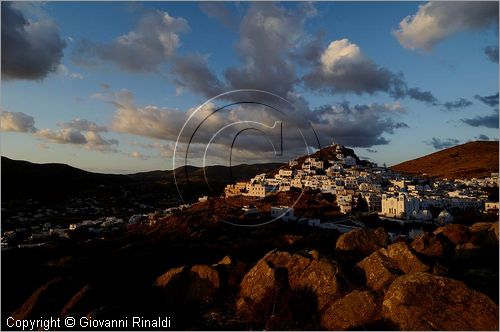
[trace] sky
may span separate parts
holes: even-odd
[[[382,164],[392,165],[472,140],[498,140],[498,2],[102,2],[2,2],[1,153],[6,157],[41,163],[58,162],[97,172],[128,173],[177,167],[185,163],[198,165],[284,161],[336,142],[354,149],[358,156]]]

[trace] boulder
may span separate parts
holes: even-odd
[[[377,290],[382,289],[391,284],[393,280],[399,276],[402,272],[398,269],[396,265],[390,261],[388,257],[380,250],[373,253],[358,263],[357,265],[363,272],[366,279],[366,286],[372,289]]]
[[[22,306],[11,314],[12,317],[19,320],[36,318],[48,316],[57,317],[63,307],[69,300],[71,294],[78,290],[80,286],[76,284],[70,279],[60,277],[52,280],[39,287],[22,305]]]
[[[275,267],[265,260],[260,260],[244,277],[240,285],[240,291],[236,303],[236,310],[238,317],[251,321],[260,321],[269,315],[273,305],[276,301],[276,297],[277,293],[287,287],[287,281],[283,280],[286,276],[286,271]]]
[[[442,234],[454,245],[468,243],[470,236],[470,231],[468,227],[464,225],[458,224],[451,224],[444,226],[440,227],[434,231],[434,234]]]
[[[382,298],[378,298],[375,292],[367,291],[361,291],[355,290],[344,297],[334,302],[325,309],[321,316],[321,326],[327,330],[365,330],[367,326],[369,326],[380,319],[381,305]]]
[[[460,244],[456,245],[455,250],[455,256],[454,258],[456,261],[464,263],[473,261],[478,259],[481,260],[482,258],[483,251],[480,246],[474,243],[466,243],[464,244]]]
[[[293,292],[304,292],[313,296],[318,310],[323,310],[325,306],[342,296],[350,287],[342,272],[340,267],[336,262],[320,256],[317,251],[294,253],[279,251],[271,251],[262,258],[245,276],[240,285],[240,291],[236,303],[238,316],[245,319],[261,319],[263,311],[269,310],[268,306],[277,300],[275,295],[288,288]]]
[[[492,222],[477,222],[470,226],[469,227],[470,232],[474,234],[477,233],[481,232],[488,231],[492,225]]]
[[[408,245],[404,242],[400,242],[389,245],[386,249],[380,249],[399,269],[405,273],[424,272],[429,270],[429,266],[425,264],[413,253]]]
[[[493,247],[497,247],[499,244],[499,222],[496,222],[492,224],[486,237],[485,243],[483,243],[487,246]]]
[[[90,285],[85,285],[76,293],[71,297],[69,301],[65,304],[60,313],[60,317],[65,317],[67,315],[75,312],[78,311],[78,307],[82,305],[81,304],[88,295],[90,289]]]
[[[439,237],[433,233],[423,233],[415,238],[412,243],[411,246],[414,251],[422,255],[436,258],[440,258],[444,256],[446,251],[445,250],[445,244],[441,241]]]
[[[212,303],[220,285],[218,272],[212,267],[205,265],[195,265],[191,267],[186,266],[171,269],[156,279],[154,285],[162,290],[168,307],[184,308],[196,305]]]
[[[368,256],[379,249],[387,246],[390,242],[389,237],[382,228],[372,229],[367,229],[363,228],[343,234],[339,237],[336,243],[336,252],[339,256],[347,259],[354,258],[359,259]]]
[[[383,300],[382,314],[383,318],[392,323],[401,330],[498,330],[499,326],[498,319],[498,306],[486,295],[470,289],[462,282],[424,272],[418,272],[398,277],[390,286]]]

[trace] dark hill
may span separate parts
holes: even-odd
[[[395,171],[406,174],[417,175],[421,175],[432,178],[447,178],[451,179],[462,178],[480,178],[489,176],[493,172],[498,172],[499,168],[499,143],[496,141],[475,141],[449,148],[415,159],[401,163],[390,168]]]
[[[169,170],[160,170],[124,175],[95,173],[86,171],[64,164],[53,163],[43,164],[32,163],[27,161],[15,160],[2,156],[1,172],[2,180],[2,202],[13,200],[31,198],[39,200],[57,200],[72,197],[94,195],[105,197],[126,191],[133,195],[141,195],[155,192],[159,194],[178,194],[175,187],[173,171]],[[251,178],[256,174],[268,172],[282,165],[277,163],[268,163],[270,164],[238,165],[232,167],[233,181]],[[229,167],[221,166],[207,166],[205,172],[213,190],[220,191],[227,184],[231,182]],[[205,178],[203,168],[188,166],[189,183],[193,184],[193,195],[206,194]],[[176,170],[177,179],[179,183],[185,183],[185,172],[183,167]]]

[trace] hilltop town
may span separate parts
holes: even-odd
[[[404,176],[385,167],[380,167],[374,163],[359,160],[350,149],[335,143],[313,155],[289,161],[288,165],[281,168],[276,172],[259,174],[249,180],[227,185],[224,192],[225,197],[244,196],[260,198],[280,192],[311,190],[334,195],[335,199],[334,203],[342,214],[354,212],[366,214],[375,214],[382,218],[391,218],[403,220],[436,221],[442,223],[448,223],[463,214],[498,214],[498,199],[493,202],[490,189],[498,186],[498,173],[493,173],[488,177],[480,179],[429,179],[412,176]],[[289,210],[293,215],[293,208],[279,207],[283,211]]]

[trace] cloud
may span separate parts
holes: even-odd
[[[461,121],[471,126],[476,127],[498,128],[499,128],[499,117],[498,110],[492,114],[487,116],[477,116],[473,118],[467,118],[461,119]]]
[[[351,106],[347,103],[324,106],[314,111],[319,119],[313,124],[320,137],[327,143],[334,141],[347,146],[354,147],[370,147],[376,145],[384,145],[390,142],[383,134],[393,134],[396,129],[405,128],[409,127],[406,123],[393,121],[393,116],[406,111],[398,104],[379,104],[359,105]]]
[[[438,102],[437,98],[429,91],[423,91],[418,88],[411,88],[407,90],[407,94],[409,97],[419,101],[422,101],[428,103],[432,105],[436,105]]]
[[[188,55],[176,58],[171,69],[171,73],[175,76],[174,81],[178,88],[189,88],[194,91],[202,94],[206,96],[212,97],[221,93],[225,90],[224,85],[208,67],[207,57],[197,54],[188,54]]]
[[[49,17],[37,17],[34,19],[27,19],[20,10],[17,9],[15,3],[11,2],[2,2],[1,27],[1,42],[2,54],[1,59],[2,75],[3,79],[17,79],[36,80],[45,78],[50,73],[56,71],[63,55],[63,51],[65,44],[59,33],[59,28]]]
[[[347,39],[343,39],[332,41],[322,52],[318,52],[318,40],[314,41],[310,51],[304,56],[313,63],[313,67],[311,71],[303,77],[303,81],[307,87],[313,90],[325,91],[333,94],[340,93],[373,94],[377,92],[385,92],[397,99],[407,97],[434,105],[438,103],[437,98],[429,91],[424,91],[419,88],[408,88],[405,82],[402,74],[397,74],[384,67],[379,66],[363,54],[360,47]],[[316,60],[311,59],[314,56],[318,56]]]
[[[131,157],[137,159],[145,160],[149,159],[149,157],[144,155],[138,151],[133,151],[128,155]]]
[[[499,62],[499,50],[498,46],[489,46],[485,48],[484,47],[484,52],[488,59],[493,62],[498,64]]]
[[[313,4],[301,4],[297,10],[290,10],[268,2],[251,3],[241,22],[239,31],[240,37],[236,45],[237,54],[242,61],[242,65],[229,67],[222,72],[221,79],[208,67],[208,57],[196,54],[176,58],[171,71],[174,77],[173,81],[177,86],[177,93],[181,93],[185,88],[210,98],[223,91],[239,89],[255,89],[268,91],[287,98],[293,98],[295,103],[305,105],[304,101],[295,91],[297,85],[304,83],[306,87],[316,92],[369,94],[373,94],[380,91],[388,93],[395,98],[408,97],[434,105],[438,101],[430,91],[424,91],[418,88],[408,88],[402,76],[376,64],[362,53],[360,47],[346,39],[332,41],[326,49],[322,44],[323,33],[319,32],[314,36],[309,35],[304,28],[307,19],[317,14]],[[312,66],[302,78],[297,75],[297,64],[303,66]]]
[[[34,135],[39,138],[53,143],[62,144],[71,144],[84,147],[91,150],[116,152],[119,144],[118,140],[114,139],[108,139],[103,137],[98,133],[107,131],[107,127],[98,125],[95,122],[79,118],[77,118],[68,122],[61,122],[57,123],[58,129],[43,129],[35,132]]]
[[[305,85],[312,89],[318,89],[334,93],[343,93],[352,92],[358,94],[367,93],[372,94],[378,91],[382,91],[400,95],[404,85],[401,77],[384,68],[377,65],[363,54],[359,46],[346,39],[332,41],[321,54],[319,60],[311,72],[303,78]]]
[[[478,100],[479,100],[489,106],[493,107],[497,107],[499,103],[499,93],[496,93],[496,94],[488,96],[484,96],[476,95],[473,97]]]
[[[36,132],[35,123],[34,118],[31,116],[21,112],[13,112],[1,111],[1,119],[0,123],[1,127],[1,131],[24,132],[32,132],[30,133]]]
[[[136,72],[154,72],[158,70],[158,67],[173,57],[180,43],[179,33],[188,30],[188,24],[185,19],[172,17],[166,12],[155,11],[145,14],[139,21],[136,28],[124,35],[120,36],[111,42],[99,44],[85,39],[81,40],[75,48],[73,52],[73,58],[76,64],[89,65],[95,64],[96,59],[111,61],[123,69]]]
[[[82,145],[87,143],[85,136],[79,131],[74,129],[68,128],[64,128],[59,130],[43,129],[38,131],[35,135],[41,138],[43,138],[54,143],[63,144],[73,144]]]
[[[248,10],[241,22],[240,29],[240,38],[236,46],[236,50],[243,62],[242,67],[230,67],[223,73],[229,89],[235,89],[250,88],[259,89],[275,93],[281,96],[285,96],[294,90],[294,85],[297,81],[294,64],[289,59],[290,51],[297,47],[304,34],[303,25],[310,12],[310,8],[303,7],[296,11],[288,10],[268,2],[255,2],[250,5]]]
[[[444,140],[434,137],[429,141],[425,141],[424,143],[431,146],[435,149],[439,150],[450,147],[454,146],[460,143],[461,142],[457,139],[449,138]]]
[[[236,124],[242,121],[251,121],[271,126],[278,121],[283,122],[283,141],[289,158],[304,154],[304,139],[296,128],[300,128],[306,137],[308,143],[317,146],[309,126],[309,120],[320,140],[321,145],[329,144],[334,141],[353,147],[367,147],[389,143],[387,136],[392,134],[398,129],[408,127],[407,124],[394,120],[405,112],[399,103],[387,104],[350,105],[346,103],[337,105],[328,105],[312,111],[305,105],[290,112],[283,117],[278,113],[274,113],[262,105],[235,105],[203,120],[217,108],[211,103],[194,115],[192,110],[179,110],[151,105],[136,106],[132,92],[123,91],[107,93],[108,100],[116,109],[111,127],[114,131],[162,140],[154,144],[138,145],[144,148],[158,149],[161,156],[170,157],[181,127],[186,124],[185,130],[178,143],[184,147],[190,141],[190,152],[202,155],[207,144],[219,130],[231,124]],[[239,137],[237,143],[237,155],[259,159],[259,152],[273,152],[268,140],[262,138],[262,133],[255,131],[248,131]],[[211,154],[220,157],[229,151],[238,130],[249,127],[243,123],[229,128],[219,133],[211,145]],[[279,143],[279,130],[266,129],[266,135],[273,141]],[[193,114],[193,119],[186,121]]]
[[[454,111],[462,109],[470,106],[471,104],[472,106],[472,102],[464,98],[460,98],[455,101],[445,102],[443,105],[446,111]]]
[[[489,141],[490,139],[489,137],[483,134],[480,134],[477,138],[478,140]]]
[[[489,2],[485,1],[481,2],[459,1],[455,2],[449,1],[438,1],[436,2],[429,2],[420,6],[416,14],[405,17],[400,23],[398,29],[392,32],[403,47],[412,50],[416,50],[431,51],[438,43],[447,38],[460,32],[470,30],[478,30],[486,27],[494,22],[498,22],[498,2]]]
[[[69,71],[67,67],[63,64],[59,64],[57,68],[56,72],[65,77],[67,77],[73,79],[82,79],[84,78],[83,74]]]
[[[68,122],[61,122],[57,125],[63,128],[69,128],[74,129],[80,131],[104,132],[106,132],[108,127],[97,125],[95,122],[84,119],[78,118],[75,119]]]
[[[234,19],[229,9],[227,8],[225,3],[217,1],[218,2],[210,1],[202,1],[199,5],[200,9],[209,17],[214,18],[218,20],[227,27],[234,27],[235,23]]]

